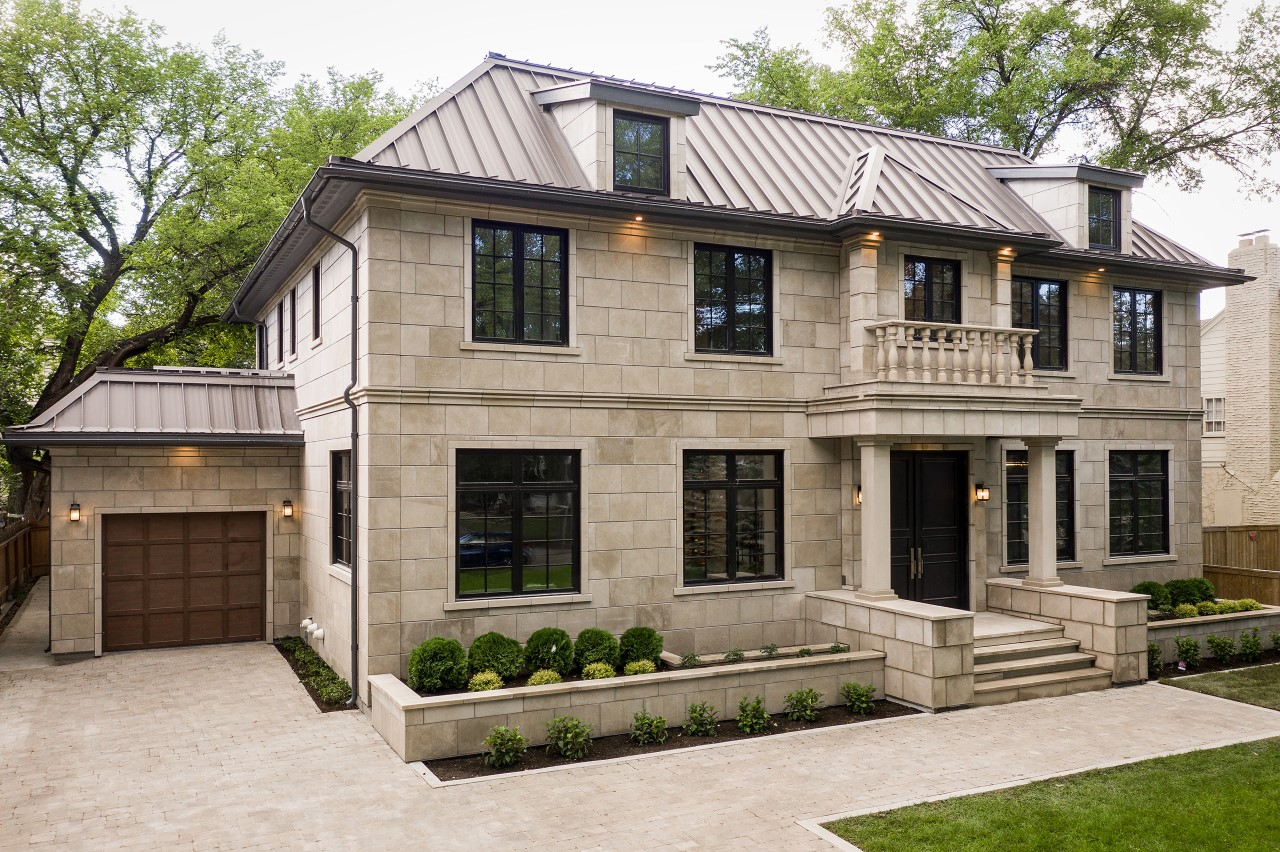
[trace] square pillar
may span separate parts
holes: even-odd
[[[1025,440],[1028,454],[1028,519],[1029,573],[1024,585],[1043,588],[1064,585],[1057,574],[1056,461],[1057,438]]]
[[[853,594],[859,599],[877,601],[897,599],[897,594],[892,590],[891,569],[891,505],[890,496],[891,482],[890,447],[889,443],[860,442],[862,504],[861,509],[861,588]]]
[[[991,325],[1001,328],[1008,328],[1012,326],[1012,278],[1011,267],[1017,253],[1011,248],[1002,248],[989,253],[992,282],[992,308]]]

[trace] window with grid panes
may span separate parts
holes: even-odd
[[[1111,451],[1109,455],[1109,555],[1116,556],[1168,553],[1169,549],[1168,459],[1168,453],[1161,451]]]
[[[904,263],[904,274],[903,291],[906,320],[936,323],[957,323],[961,322],[960,299],[960,262],[955,260],[914,257],[906,257]]]
[[[1012,282],[1012,319],[1014,327],[1039,330],[1033,339],[1032,355],[1035,368],[1061,370],[1067,367],[1067,342],[1066,282],[1026,278],[1014,278]]]
[[[1088,232],[1090,248],[1114,250],[1120,248],[1120,195],[1118,191],[1091,186],[1088,191]]]
[[[668,191],[668,157],[669,153],[668,134],[669,124],[668,119],[614,111],[614,190],[664,194]]]
[[[331,504],[331,559],[333,563],[350,566],[352,557],[351,546],[352,541],[351,454],[349,450],[335,452],[331,453],[331,475],[330,482]]]
[[[1007,547],[1006,564],[1011,565],[1029,563],[1029,470],[1028,453],[1024,450],[1011,450],[1006,453],[1006,479]],[[1074,453],[1070,451],[1057,451],[1055,458],[1055,473],[1057,560],[1062,563],[1075,559],[1074,521]]]
[[[564,230],[478,221],[473,224],[473,340],[542,345],[566,345],[568,338],[568,237]]]
[[[705,245],[694,245],[694,286],[695,290],[694,325],[695,349],[699,352],[758,355],[770,355],[772,350],[771,292],[772,288],[770,253],[765,251]]]
[[[1203,398],[1204,410],[1203,430],[1205,434],[1225,432],[1225,398]]]
[[[1116,373],[1158,374],[1161,370],[1161,295],[1159,291],[1122,287],[1113,287],[1113,368]]]
[[[781,579],[783,575],[782,548],[782,489],[781,476],[782,454],[778,452],[720,452],[686,451],[683,458],[683,585],[744,582]]]

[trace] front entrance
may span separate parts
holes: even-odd
[[[969,609],[967,532],[969,526],[967,475],[967,454],[962,452],[895,452],[891,454],[891,574],[893,591],[901,598],[952,608]]]

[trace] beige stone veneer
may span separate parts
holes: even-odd
[[[1280,631],[1280,607],[1265,606],[1262,610],[1153,622],[1148,625],[1148,639],[1160,644],[1163,662],[1169,663],[1177,660],[1175,638],[1180,637],[1194,638],[1200,642],[1202,654],[1209,657],[1210,651],[1205,639],[1210,635],[1229,636],[1238,641],[1242,633],[1257,627],[1264,649],[1270,646],[1269,634],[1273,631]]]

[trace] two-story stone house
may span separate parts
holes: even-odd
[[[842,591],[883,609],[901,601],[954,610],[1010,609],[1010,587],[1127,589],[1139,581],[1200,573],[1199,290],[1242,280],[1131,219],[1131,195],[1143,176],[1089,165],[1035,165],[1016,152],[492,57],[352,159],[333,159],[316,174],[239,291],[229,318],[259,325],[259,371],[229,377],[164,374],[155,381],[288,389],[297,402],[272,396],[279,449],[261,449],[256,426],[204,448],[186,429],[131,451],[107,425],[92,434],[44,418],[5,437],[54,447],[54,507],[76,502],[82,520],[55,519],[55,604],[76,608],[55,613],[55,652],[114,648],[103,610],[105,516],[135,555],[144,549],[111,513],[145,518],[164,504],[179,512],[259,513],[272,533],[249,560],[264,570],[263,636],[290,634],[305,617],[324,630],[317,646],[339,672],[403,674],[407,653],[431,635],[468,639],[492,629],[523,639],[540,626],[660,629],[675,653],[804,644],[835,634],[808,615],[809,594]],[[124,468],[139,458],[180,474],[127,498],[94,468],[106,456]],[[145,604],[131,600],[133,639],[147,645]],[[105,377],[73,406],[131,378]],[[282,474],[246,474],[265,455]]]

